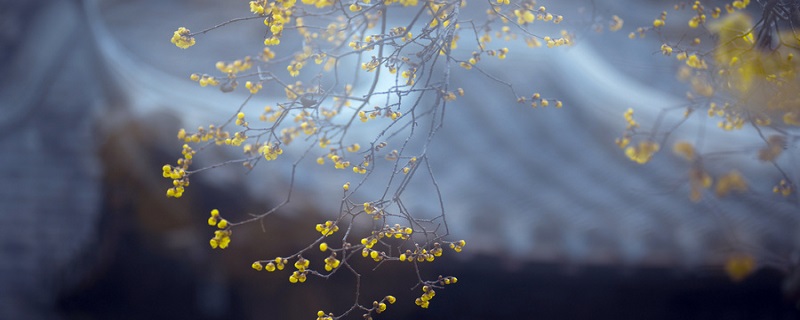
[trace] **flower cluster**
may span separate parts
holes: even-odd
[[[532,94],[530,99],[531,103],[530,104],[532,108],[536,108],[540,106],[543,107],[547,107],[551,105],[551,101],[556,108],[563,108],[563,102],[559,100],[553,99],[548,99],[542,98],[540,93],[536,93]],[[525,97],[521,97],[517,99],[517,103],[523,103],[529,100]]]
[[[310,261],[301,257],[294,263],[294,266],[297,270],[290,275],[289,280],[292,283],[304,283],[307,279],[308,268],[310,264]]]
[[[660,147],[659,144],[653,141],[641,141],[638,145],[634,146],[628,146],[625,150],[625,155],[631,160],[635,162],[640,164],[644,164],[650,161],[655,153],[659,151]]]
[[[214,249],[218,248],[223,249],[227,248],[231,240],[230,237],[232,233],[229,222],[227,220],[220,217],[219,209],[214,209],[210,211],[210,216],[208,219],[208,224],[211,226],[215,226],[220,230],[216,230],[214,234],[215,236],[209,242],[210,246]]]
[[[512,12],[517,19],[516,21],[518,25],[523,25],[531,23],[537,20],[542,21],[548,22],[552,22],[557,24],[564,20],[561,15],[554,15],[548,12],[546,12],[546,8],[544,6],[540,6],[534,13],[532,6],[535,5],[535,2],[524,2],[521,9],[516,9]]]
[[[212,86],[217,86],[220,84],[219,80],[215,77],[205,74],[199,75],[201,74],[194,73],[190,75],[190,79],[197,82],[201,87]]]
[[[324,269],[329,272],[339,267],[341,261],[336,258],[336,254],[334,251],[330,256],[324,259],[324,263],[325,263]]]
[[[735,282],[739,282],[755,271],[756,267],[756,262],[754,258],[750,255],[740,254],[736,254],[731,256],[726,260],[724,268],[728,276]]]
[[[362,110],[357,113],[358,117],[361,122],[366,122],[369,120],[375,119],[379,116],[383,115],[384,117],[389,118],[393,120],[397,120],[403,115],[402,112],[396,111],[392,111],[391,108],[387,108],[383,109],[376,106],[373,111],[367,112]]]
[[[334,221],[327,221],[323,224],[317,224],[315,228],[317,230],[316,231],[320,232],[323,236],[329,236],[339,230],[339,228],[335,223]]]
[[[231,144],[230,132],[223,131],[221,127],[217,127],[213,124],[208,126],[208,128],[198,127],[197,132],[191,133],[187,132],[186,129],[180,129],[177,135],[177,138],[182,141],[188,143],[196,143],[214,140],[217,145]],[[185,160],[188,154],[190,161],[192,156],[196,153],[185,143],[182,153]]]
[[[190,47],[194,45],[196,41],[192,35],[189,29],[181,27],[175,31],[171,39],[171,42],[181,49],[185,49]]]
[[[327,314],[323,311],[321,310],[317,312],[317,319],[315,320],[333,320],[334,318],[333,313]]]
[[[777,2],[775,7],[761,7],[772,20],[755,23],[746,10],[751,1],[730,1],[722,7],[710,7],[699,1],[674,6],[677,11],[690,8],[692,13],[686,21],[690,31],[682,37],[691,41],[669,42],[666,36],[667,11],[662,12],[650,27],[640,27],[629,37],[642,36],[649,32],[655,33],[664,41],[659,49],[664,56],[672,56],[683,64],[678,71],[678,79],[689,83],[691,90],[685,93],[691,104],[684,113],[684,120],[692,115],[694,110],[705,108],[709,117],[718,118],[717,126],[724,131],[742,130],[748,127],[755,128],[764,144],[759,148],[742,147],[743,152],[754,152],[757,159],[772,164],[783,177],[773,188],[773,192],[785,196],[794,194],[793,184],[781,166],[781,156],[792,134],[779,125],[794,126],[800,124],[797,120],[800,109],[797,104],[800,94],[795,88],[800,84],[797,71],[800,66],[794,58],[799,40],[780,30],[782,17],[778,14],[783,4]],[[715,195],[721,198],[733,192],[744,192],[748,189],[747,179],[735,169],[719,176],[715,182],[712,175],[703,168],[700,156],[690,143],[676,142],[673,149],[675,153],[692,163],[689,171],[690,199],[699,201],[701,192],[714,186]],[[633,111],[629,109],[625,114],[627,126],[624,135],[616,141],[630,159],[638,163],[647,163],[659,149],[656,136],[662,133],[654,132],[636,146],[628,146],[640,125],[632,117]],[[706,47],[703,39],[711,40],[714,44]],[[663,134],[667,138],[671,131]]]
[[[723,197],[733,192],[737,192],[742,193],[748,190],[747,183],[742,175],[736,170],[732,170],[719,178],[716,183],[715,193],[719,197]]]
[[[366,258],[367,257],[372,258],[375,262],[379,262],[386,258],[387,256],[385,252],[381,251],[374,250],[367,247],[362,248],[362,256]]]
[[[658,143],[650,140],[646,140],[640,141],[638,145],[634,146],[629,146],[631,138],[639,127],[638,122],[633,117],[634,110],[630,108],[623,113],[626,124],[626,128],[621,138],[617,138],[615,142],[619,148],[624,149],[626,155],[630,160],[640,164],[644,164],[650,161],[655,153],[659,151],[660,147]]]
[[[413,252],[411,250],[407,250],[399,256],[399,261],[418,262],[433,262],[436,257],[440,257],[443,252],[440,244],[437,242],[433,244],[433,248],[429,250],[422,248],[417,247]],[[460,246],[458,250],[460,253]]]
[[[461,252],[463,248],[466,244],[465,240],[458,240],[460,241],[453,242],[449,244],[450,248],[454,250],[456,252]]]
[[[415,157],[411,157],[413,158],[410,158],[406,166],[402,168],[402,172],[405,174],[408,174],[412,168],[416,165],[417,161],[417,158]]]
[[[218,248],[223,249],[227,248],[231,240],[230,237],[232,233],[232,230],[229,229],[225,230],[216,230],[214,234],[216,235],[209,242],[210,246],[214,249]]]
[[[420,297],[415,299],[415,304],[423,308],[428,308],[431,300],[436,294],[434,287],[439,288],[443,288],[444,285],[448,285],[457,283],[458,279],[454,276],[450,276],[444,277],[440,275],[437,280],[433,281],[428,281],[422,288],[423,293]]]
[[[172,180],[173,187],[169,188],[166,193],[167,197],[171,197],[178,198],[182,197],[186,187],[189,186],[189,174],[187,173],[189,165],[191,165],[193,157],[196,152],[191,147],[186,144],[184,144],[182,148],[182,155],[183,157],[177,160],[177,166],[166,165],[162,166],[162,177]]]
[[[384,312],[387,308],[387,304],[385,302],[381,301],[382,302],[374,301],[373,304],[373,308],[374,308],[376,313],[380,313]],[[396,301],[395,299],[391,299],[390,302]],[[388,296],[388,297],[392,297],[393,298],[392,296]]]
[[[240,163],[249,171],[257,165],[283,166],[291,162],[292,177],[285,201],[271,209],[240,222],[224,220],[215,209],[207,223],[217,228],[211,243],[214,248],[226,248],[230,243],[231,227],[262,220],[288,202],[294,187],[295,169],[303,170],[310,161],[301,161],[307,157],[322,165],[330,161],[334,170],[351,169],[359,181],[334,183],[341,198],[339,216],[315,226],[321,237],[297,252],[270,260],[257,260],[250,265],[255,270],[280,271],[292,260],[296,269],[288,276],[291,283],[302,283],[312,276],[326,278],[339,271],[360,274],[347,260],[361,254],[379,263],[410,262],[415,265],[436,260],[448,246],[458,253],[466,246],[464,241],[444,241],[442,229],[403,206],[403,189],[416,186],[415,174],[430,170],[426,150],[416,149],[410,141],[420,136],[417,124],[433,119],[431,128],[440,128],[444,107],[466,94],[464,88],[449,87],[448,78],[466,73],[483,74],[496,83],[507,86],[513,97],[534,107],[563,107],[561,100],[545,97],[539,93],[518,95],[512,87],[480,64],[481,59],[509,60],[520,54],[503,44],[492,43],[495,39],[506,42],[522,40],[530,47],[555,47],[572,45],[575,37],[568,31],[547,35],[537,33],[536,25],[543,22],[559,24],[564,18],[531,0],[516,1],[498,0],[486,4],[486,18],[483,22],[463,16],[466,1],[366,0],[344,3],[328,0],[254,0],[248,2],[249,16],[228,21],[197,33],[203,34],[231,23],[246,20],[262,21],[263,48],[237,60],[216,62],[214,74],[194,73],[189,78],[204,87],[213,86],[224,92],[246,89],[247,99],[223,122],[198,128],[194,133],[181,128],[177,136],[186,145],[177,165],[163,166],[164,177],[174,180],[168,196],[181,197],[190,175],[222,165]],[[240,158],[204,168],[188,170],[195,153],[217,147],[241,147]],[[426,287],[418,305],[426,307],[437,290],[458,280],[453,277],[440,277],[434,281],[423,281],[423,272],[417,272],[418,284]],[[389,176],[386,195],[367,202],[355,201],[375,178]],[[355,307],[365,311],[365,320],[384,312],[396,299],[391,295],[362,306],[363,298],[356,297]],[[183,49],[194,43],[194,35],[182,27],[175,34],[172,42]],[[387,17],[395,10],[417,11],[414,20],[393,25]],[[270,92],[271,106],[256,106],[263,109],[257,119],[248,116],[263,90]],[[317,260],[315,247],[319,248],[325,272],[312,271],[308,257]],[[338,248],[321,241],[337,232],[340,227],[345,228]],[[623,20],[615,15],[608,24],[609,31],[623,28]],[[297,37],[296,47],[279,47],[284,37]],[[318,320],[339,318],[331,313],[319,311]],[[363,230],[357,219],[368,220],[369,230]],[[307,151],[282,155],[291,144],[293,150]],[[373,137],[364,136],[359,132],[381,132]],[[692,65],[700,66],[701,61],[688,58]],[[426,138],[431,139],[436,130],[431,129]],[[405,223],[392,225],[397,217]],[[271,161],[288,156],[287,161]],[[385,158],[390,165],[375,160]],[[732,179],[729,189],[735,190]],[[327,166],[313,170],[332,169]]]
[[[216,62],[215,67],[221,72],[228,74],[235,74],[241,72],[246,71],[252,68],[254,62],[250,56],[246,56],[244,59],[236,60],[229,62],[220,61]]]
[[[785,197],[789,196],[795,192],[795,188],[793,184],[786,179],[781,179],[778,183],[778,184],[774,186],[772,191],[777,194],[779,194]]]
[[[691,166],[689,172],[690,194],[690,199],[695,202],[700,200],[702,191],[710,188],[715,184],[715,193],[717,197],[724,197],[733,192],[741,193],[747,191],[747,183],[743,176],[737,171],[733,170],[719,177],[715,183],[711,174],[704,169],[702,163],[702,159],[691,143],[684,141],[678,141],[673,146],[673,152],[682,158],[690,162]]]
[[[608,29],[613,32],[621,30],[624,24],[624,20],[618,16],[617,15],[613,15],[611,21],[610,21]]]
[[[384,214],[383,210],[382,210],[371,203],[369,202],[364,202],[363,205],[363,210],[366,214],[371,215],[372,215],[375,220],[377,220],[381,218]]]
[[[229,225],[228,221],[220,217],[218,209],[212,209],[210,213],[210,217],[208,218],[208,222],[209,226],[216,226],[220,229],[226,229]]]
[[[268,144],[262,145],[258,148],[258,153],[263,155],[264,159],[268,161],[275,160],[279,155],[283,153],[283,151],[278,144],[266,143]]]
[[[342,156],[337,155],[333,150],[332,152],[328,154],[328,158],[333,161],[335,170],[336,169],[343,169],[347,168],[351,165],[350,161],[345,161]],[[320,143],[323,144],[322,140]]]
[[[162,177],[172,179],[173,183],[173,187],[168,189],[166,193],[167,197],[180,198],[183,194],[185,190],[184,187],[189,185],[188,177],[185,170],[182,166],[185,163],[186,159],[182,159],[178,162],[182,167],[173,167],[169,165],[164,165],[162,168]]]
[[[436,293],[434,289],[429,286],[423,286],[422,289],[423,293],[420,297],[415,299],[415,304],[421,307],[422,308],[428,308],[430,304],[430,300],[434,297]]]
[[[396,297],[389,295],[384,297],[381,301],[373,301],[372,308],[368,309],[366,313],[361,316],[366,320],[371,320],[373,319],[371,315],[373,311],[378,314],[385,312],[387,308],[387,304],[394,304],[396,301]]]
[[[360,240],[360,242],[364,247],[362,250],[362,257],[370,257],[376,261],[380,261],[387,255],[383,252],[381,252],[371,249],[382,239],[387,238],[392,239],[390,238],[408,240],[413,233],[413,229],[409,227],[403,227],[397,224],[395,226],[391,227],[387,225],[383,227],[380,231],[372,231],[371,235]],[[403,255],[401,255],[401,261],[403,261]]]
[[[439,277],[438,281],[440,285],[446,285],[453,284],[457,283],[458,280],[457,277],[453,276],[449,276],[445,277],[439,276]]]
[[[260,16],[264,16],[264,23],[268,28],[271,34],[270,37],[265,38],[264,45],[270,46],[279,45],[281,36],[282,36],[285,24],[291,22],[292,10],[296,2],[295,0],[269,2],[266,0],[258,0],[256,1],[250,1],[249,6],[252,13]]]
[[[268,261],[264,264],[260,261],[256,261],[252,263],[251,267],[257,271],[265,270],[269,272],[273,272],[277,270],[283,270],[285,267],[285,263],[289,262],[286,259],[279,257]]]

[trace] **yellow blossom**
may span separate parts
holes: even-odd
[[[190,30],[184,27],[180,27],[179,29],[175,31],[172,38],[171,37],[171,42],[180,48],[185,49],[190,47],[195,44],[195,39],[191,34]]]
[[[752,273],[756,269],[756,264],[755,260],[752,256],[748,255],[736,255],[727,259],[725,263],[725,271],[728,275],[733,281],[738,282],[742,280]]]
[[[651,141],[641,141],[638,146],[630,146],[625,149],[625,153],[627,157],[631,160],[640,164],[644,164],[648,162],[652,157],[659,149],[659,144],[655,142]]]
[[[694,160],[696,156],[694,148],[690,143],[683,141],[678,141],[673,146],[673,151],[680,156],[690,161]]]
[[[616,31],[620,30],[623,26],[624,22],[621,18],[616,15],[614,15],[613,17],[612,15],[612,20],[609,26],[609,30],[613,32]]]
[[[739,192],[743,192],[747,191],[747,184],[741,174],[737,171],[731,171],[718,179],[715,189],[715,192],[718,197],[723,197],[727,195],[733,191]]]

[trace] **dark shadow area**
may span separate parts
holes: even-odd
[[[129,170],[133,167],[155,168],[169,159],[169,151],[155,139],[159,130],[152,123],[133,123],[119,129],[126,134],[111,135],[101,154],[107,169],[104,179],[105,191],[98,262],[84,282],[59,297],[59,314],[70,319],[310,319],[320,309],[340,313],[352,303],[355,292],[353,275],[342,271],[326,281],[312,276],[305,284],[289,284],[287,270],[271,273],[254,271],[248,266],[250,261],[297,250],[296,245],[315,236],[311,227],[318,217],[312,212],[273,216],[264,225],[246,229],[234,235],[235,246],[226,250],[213,250],[205,244],[213,229],[204,224],[204,215],[213,204],[226,204],[225,212],[251,212],[267,206],[252,200],[245,200],[231,188],[222,188],[200,180],[192,185],[193,194],[185,199],[166,201],[145,175]],[[412,303],[422,292],[408,287],[414,283],[413,268],[404,263],[385,263],[373,272],[374,262],[360,257],[351,260],[362,273],[361,303],[365,303],[391,293],[398,298],[398,302],[376,318],[399,319],[798,319],[800,313],[782,291],[786,276],[774,270],[764,269],[736,284],[718,269],[621,268],[617,266],[589,266],[568,268],[561,264],[512,262],[498,256],[475,256],[467,260],[454,258],[451,252],[432,264],[420,264],[423,277],[456,275],[460,282],[438,291],[429,309],[420,309]],[[317,264],[325,256],[308,256]],[[357,311],[347,318],[361,318]]]

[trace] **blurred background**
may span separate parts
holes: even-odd
[[[312,224],[332,218],[323,182],[336,176],[297,176],[295,202],[265,222],[238,228],[230,249],[215,252],[207,244],[210,233],[205,218],[212,207],[241,219],[249,212],[262,212],[281,200],[289,182],[286,172],[266,169],[249,174],[226,168],[196,176],[183,199],[168,199],[163,195],[169,183],[160,176],[161,165],[174,162],[182,144],[174,138],[179,128],[203,125],[229,117],[244,97],[198,86],[187,79],[191,72],[211,72],[217,60],[232,60],[262,49],[263,23],[235,25],[204,35],[191,50],[179,50],[167,40],[180,25],[195,30],[249,14],[246,1],[192,0],[148,1],[0,0],[0,67],[5,75],[0,86],[0,223],[0,319],[312,319],[320,309],[340,312],[353,302],[354,278],[342,272],[327,280],[313,278],[301,285],[289,285],[284,273],[255,273],[250,262],[295,252],[316,237]],[[624,17],[627,29],[648,25],[664,9],[662,1],[575,1],[541,3],[573,20],[578,44],[571,48],[525,51],[523,46],[512,47],[507,65],[486,61],[487,68],[526,92],[535,90],[563,100],[566,108],[532,110],[514,105],[514,97],[470,77],[455,77],[454,86],[476,94],[451,110],[429,154],[445,201],[452,237],[468,241],[463,255],[446,255],[421,271],[429,278],[454,274],[460,282],[439,292],[428,310],[413,306],[414,269],[385,263],[375,272],[362,273],[362,304],[391,293],[399,299],[380,319],[478,319],[798,319],[800,276],[797,272],[800,219],[796,196],[785,199],[765,192],[778,175],[749,157],[729,159],[748,175],[753,192],[737,197],[690,202],[685,177],[688,166],[669,154],[642,167],[628,160],[612,142],[624,130],[623,111],[635,106],[644,124],[658,116],[661,109],[684,105],[682,85],[673,77],[677,66],[667,59],[656,59],[658,38],[631,42],[625,34],[597,33],[591,26],[615,14]],[[753,259],[757,267],[741,281],[733,281],[724,266],[734,257]],[[407,193],[415,210],[438,210],[425,189]],[[718,144],[757,140],[749,133],[719,135],[708,131],[703,138]],[[696,122],[681,137],[696,137],[699,129],[714,123]],[[792,162],[797,151],[789,148],[786,158]],[[355,260],[367,271],[374,263]]]

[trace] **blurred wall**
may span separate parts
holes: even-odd
[[[86,270],[87,265],[78,258],[96,244],[94,236],[100,211],[102,166],[97,158],[98,137],[95,128],[98,114],[104,107],[106,89],[103,75],[99,72],[93,42],[78,3],[71,1],[4,1],[0,3],[1,26],[0,43],[3,75],[0,87],[0,143],[0,227],[0,319],[50,319],[54,317],[55,293],[58,288],[75,283]]]

